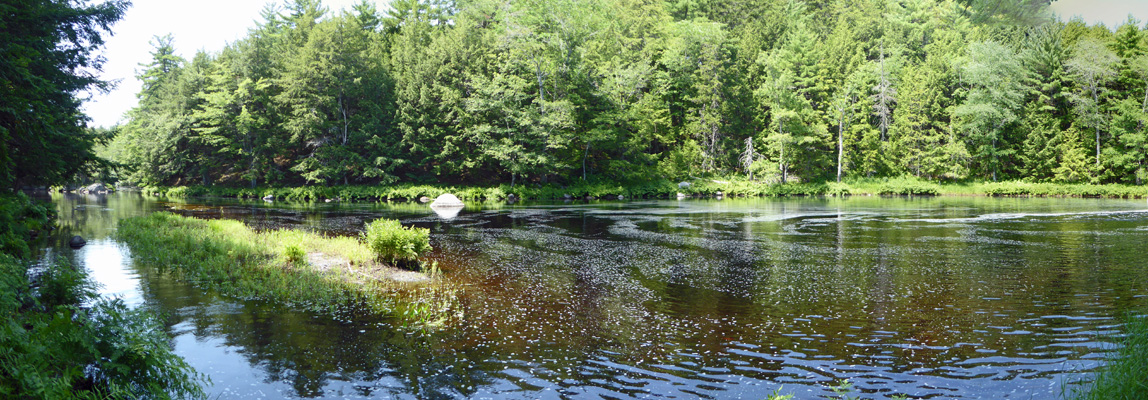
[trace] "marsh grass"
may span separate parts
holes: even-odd
[[[1148,316],[1128,316],[1126,320],[1123,336],[1119,341],[1120,346],[1109,363],[1094,375],[1091,383],[1076,387],[1062,396],[1069,399],[1080,400],[1129,400],[1148,399]]]
[[[399,270],[379,262],[369,247],[355,237],[327,237],[314,233],[295,230],[256,231],[238,221],[224,220],[203,220],[166,213],[155,213],[148,216],[121,220],[118,231],[119,238],[129,245],[136,260],[199,286],[238,298],[267,300],[313,311],[339,313],[349,308],[414,318],[413,325],[445,322],[458,309],[456,289],[443,279],[394,279],[399,274],[418,274]]]

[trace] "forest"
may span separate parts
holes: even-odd
[[[177,37],[155,36],[152,62],[139,67],[139,102],[122,124],[93,134],[111,138],[98,152],[118,166],[119,180],[142,186],[324,186],[435,182],[455,184],[569,184],[581,181],[627,182],[707,176],[735,177],[763,183],[837,181],[850,178],[912,176],[938,182],[1020,180],[1031,182],[1141,184],[1148,175],[1148,32],[1134,18],[1115,28],[1055,19],[1041,0],[393,0],[385,11],[365,1],[349,10],[333,13],[318,0],[289,0],[267,6],[248,35],[216,53],[198,52],[189,60],[176,56]]]

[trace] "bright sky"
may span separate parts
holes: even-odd
[[[1051,4],[1052,11],[1060,16],[1061,20],[1069,20],[1075,16],[1081,16],[1086,23],[1092,24],[1101,22],[1111,29],[1120,26],[1126,21],[1129,14],[1140,20],[1141,28],[1148,19],[1148,0],[1054,0]]]
[[[114,35],[106,38],[103,54],[107,60],[102,76],[103,80],[119,80],[118,87],[107,95],[96,95],[84,105],[85,111],[92,119],[91,125],[109,127],[122,120],[123,114],[137,104],[135,94],[139,92],[141,84],[135,77],[139,64],[149,62],[152,48],[149,43],[154,36],[173,35],[177,54],[189,60],[201,49],[214,53],[220,51],[228,43],[234,42],[246,36],[249,29],[254,27],[265,5],[271,3],[282,4],[282,0],[207,0],[185,1],[159,0],[133,0],[123,19],[112,27]],[[322,0],[332,14],[344,9],[350,10],[351,5],[357,4],[360,0]],[[381,11],[385,10],[388,0],[373,0]]]

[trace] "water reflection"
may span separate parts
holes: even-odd
[[[100,197],[55,196],[65,231],[96,239],[76,253],[58,244],[50,251],[71,256],[105,282],[105,292],[132,298],[168,314],[177,350],[214,379],[212,392],[224,398],[494,398],[642,397],[763,398],[781,385],[801,398],[829,395],[823,385],[845,377],[854,381],[864,397],[1046,398],[1058,394],[1066,377],[1095,368],[1108,345],[1096,336],[1119,329],[1113,316],[1147,305],[1148,285],[1141,248],[1148,236],[1148,217],[1141,202],[1112,200],[963,198],[744,200],[473,206],[447,220],[423,205],[292,204],[224,201],[158,202],[127,193]],[[332,317],[260,303],[223,298],[131,262],[130,251],[110,237],[119,218],[164,209],[199,217],[240,219],[262,228],[294,227],[341,235],[357,235],[365,222],[383,216],[432,229],[433,257],[459,288],[464,315],[438,331],[411,330],[390,316],[350,313]]]

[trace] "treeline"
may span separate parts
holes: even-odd
[[[846,177],[915,176],[931,180],[1023,180],[1041,182],[1140,184],[1148,173],[1148,135],[1148,35],[1136,20],[1115,28],[1052,20],[1042,0],[395,0],[384,13],[366,2],[340,13],[331,13],[317,0],[289,0],[282,6],[267,6],[256,29],[218,53],[198,53],[190,61],[176,57],[173,37],[156,37],[153,62],[142,67],[140,101],[105,152],[124,167],[120,178],[141,185],[196,185],[264,186],[386,184],[398,181],[482,184],[527,182],[569,184],[581,181],[627,181],[738,174],[763,182],[824,181]]]

